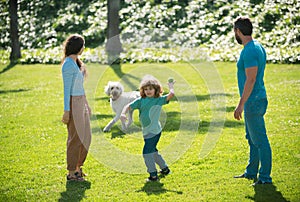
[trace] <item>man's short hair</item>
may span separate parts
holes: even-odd
[[[253,28],[251,20],[247,17],[238,17],[236,21],[234,23],[234,29],[239,29],[242,33],[244,35],[251,36],[252,34],[252,32]]]

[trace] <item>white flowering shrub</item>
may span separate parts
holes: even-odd
[[[186,59],[208,59],[218,61],[235,61],[242,47],[235,42],[232,23],[239,16],[247,16],[251,18],[254,26],[254,37],[264,45],[268,54],[268,62],[277,63],[300,63],[300,2],[296,0],[239,0],[235,1],[213,0],[172,0],[161,0],[159,4],[152,0],[121,0],[120,20],[121,40],[124,51],[120,56],[121,62],[175,62]],[[76,0],[72,1],[38,0],[19,0],[19,32],[22,51],[21,63],[59,63],[61,58],[61,45],[68,35],[74,33],[82,34],[86,40],[86,50],[83,57],[86,61],[105,63],[106,59],[105,49],[107,22],[107,6],[105,0]],[[1,16],[0,27],[0,63],[8,62],[10,48],[8,3],[1,0],[0,5]]]

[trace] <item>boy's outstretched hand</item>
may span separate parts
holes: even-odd
[[[168,79],[168,85],[170,90],[173,89],[174,89],[174,85],[176,81],[171,77]]]

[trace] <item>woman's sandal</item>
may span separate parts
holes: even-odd
[[[82,171],[82,168],[79,169],[81,170],[77,172],[78,174],[78,176],[85,177],[88,175]]]
[[[81,176],[80,175],[77,171],[72,177],[69,173],[67,176],[67,181],[85,181],[85,179]]]

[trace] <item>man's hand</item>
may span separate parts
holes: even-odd
[[[241,120],[242,119],[242,115],[244,106],[243,107],[240,103],[236,108],[234,112],[234,118],[237,120]]]

